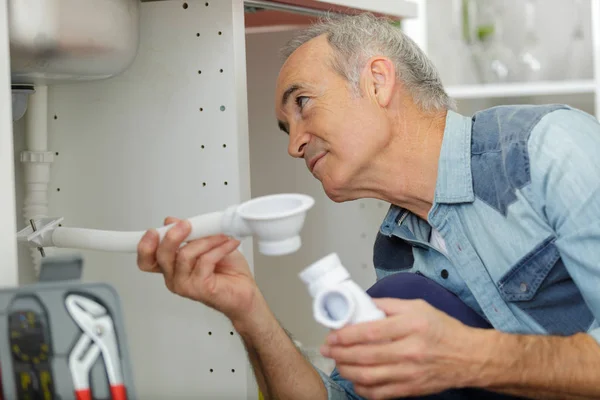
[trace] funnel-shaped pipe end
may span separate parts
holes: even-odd
[[[304,225],[306,213],[314,204],[314,198],[301,194],[277,194],[257,198],[244,203],[237,208],[237,213],[246,223],[250,229],[258,239],[258,248],[261,253],[272,256],[289,254],[298,250],[301,246],[300,232]]]

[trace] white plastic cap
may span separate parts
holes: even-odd
[[[332,253],[315,262],[307,267],[299,274],[300,278],[304,283],[309,284],[320,278],[325,275],[330,271],[342,265],[338,255],[336,253]]]

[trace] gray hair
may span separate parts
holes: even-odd
[[[355,15],[328,16],[300,32],[281,49],[281,54],[285,61],[297,48],[310,40],[325,34],[334,52],[332,67],[352,84],[352,89],[358,93],[360,73],[369,57],[380,55],[390,58],[395,66],[397,79],[403,82],[417,105],[425,112],[433,112],[456,108],[455,102],[449,97],[445,91],[437,70],[433,64],[417,44],[398,27],[393,25],[389,19],[376,17],[368,12]]]

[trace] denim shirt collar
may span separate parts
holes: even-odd
[[[439,160],[438,171],[434,200],[434,204],[445,203],[451,204],[455,203],[474,202],[474,197],[471,168],[471,132],[472,122],[470,118],[449,110],[446,117],[446,123]]]
[[[431,211],[437,210],[439,205],[445,203],[449,204],[456,203],[473,202],[475,198],[473,188],[471,169],[471,134],[472,120],[449,109],[446,118],[446,122],[439,159],[437,179],[433,205]],[[405,211],[396,205],[391,205],[380,227],[380,232],[386,235],[392,235],[398,224],[406,215]]]

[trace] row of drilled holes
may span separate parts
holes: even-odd
[[[188,7],[188,3],[186,2],[184,2],[182,6],[185,9],[189,8]],[[207,7],[209,6],[209,2],[206,2],[205,5]]]
[[[212,336],[212,332],[210,330],[208,333],[209,336]],[[230,331],[230,335],[233,336],[234,334],[234,332],[232,331]],[[209,371],[212,373],[213,371],[214,373],[214,369],[211,368]],[[235,373],[235,369],[231,369],[231,372],[234,373]]]
[[[60,188],[56,188],[57,192],[60,192],[61,189]],[[54,115],[54,118],[55,120],[58,119],[57,115]],[[202,185],[204,187],[206,186],[206,182],[203,182]],[[225,148],[228,146],[225,144],[223,144],[222,147]],[[229,182],[225,181],[224,183],[227,187],[228,183]],[[206,147],[203,145],[201,145],[201,148],[203,149]],[[59,154],[58,152],[54,153],[58,156]]]
[[[189,6],[187,2],[184,2],[182,5],[183,9],[187,9]],[[205,5],[207,7],[209,6],[209,2],[206,2]],[[218,35],[222,35],[222,32],[220,31],[219,30]],[[200,35],[200,33],[195,34],[199,37]]]
[[[59,116],[55,115],[53,116],[54,120],[56,120],[59,118],[57,117]],[[55,155],[58,156],[59,156],[59,152],[55,152]],[[56,190],[57,192],[61,192],[59,191],[62,189],[58,188]],[[62,224],[57,225],[60,227],[62,227]]]
[[[183,3],[183,8],[186,9],[188,8],[188,4],[187,3]],[[221,106],[221,111],[225,111],[225,107],[223,106]],[[221,73],[225,72],[224,71],[222,68],[218,71]],[[200,33],[196,33],[196,37],[200,37]],[[209,3],[207,2],[206,1],[205,6],[209,6]],[[220,31],[219,30],[218,35],[222,35],[222,32]],[[200,70],[198,70],[198,74],[200,74],[203,72]],[[203,111],[203,108],[200,108],[200,111]]]
[[[222,147],[225,148],[228,146],[226,144],[222,144]],[[205,145],[201,145],[201,149],[205,149]],[[203,187],[206,186],[206,182],[203,182],[202,185]],[[225,180],[224,185],[228,185],[228,182],[226,181]]]
[[[220,111],[225,111],[226,107],[222,105],[221,107],[220,105]],[[201,111],[204,111],[204,109],[205,108],[201,107],[200,106],[199,111],[203,112]]]
[[[183,8],[186,9],[188,8],[188,3],[184,2],[183,4]],[[226,107],[222,105],[221,107],[220,105],[220,111],[225,111]],[[200,107],[198,111],[203,112],[204,111],[204,107]],[[221,68],[220,70],[219,68],[219,72],[222,73],[225,71]],[[200,37],[200,33],[196,33],[196,37]],[[198,70],[198,74],[202,74],[202,70]],[[205,5],[207,7],[209,6],[209,2],[206,2]],[[222,34],[221,30],[220,32],[219,30],[218,35],[222,35]],[[226,148],[226,144],[223,144],[223,148]],[[203,144],[201,147],[203,150],[205,147]],[[203,182],[203,186],[207,186],[205,182]],[[225,182],[223,183],[226,185],[229,183]]]
[[[212,367],[209,371],[212,373],[213,371],[214,373],[214,369]],[[235,369],[231,369],[231,372],[234,373],[235,373]]]
[[[206,182],[202,182],[202,186],[204,187],[208,184]],[[227,187],[228,183],[226,180],[224,183],[225,187],[226,185]]]
[[[223,105],[220,106],[220,111],[225,111],[226,109],[227,108]],[[186,9],[188,8],[188,3],[183,3],[183,8]],[[200,107],[198,111],[204,111],[204,107]],[[225,71],[221,68],[220,70],[219,68],[219,72],[222,73]],[[200,33],[196,33],[196,37],[200,37]],[[54,115],[54,120],[58,119],[57,115]],[[209,5],[208,1],[207,3],[206,1],[205,6],[209,7]],[[203,72],[200,70],[198,70],[198,74],[200,74]],[[203,182],[202,186],[206,186],[206,182]],[[218,35],[222,35],[222,34],[221,30],[220,32],[219,30]],[[224,185],[228,185],[228,184],[227,180],[226,182],[225,180]],[[226,144],[223,144],[223,148],[226,148]],[[201,148],[204,149],[205,145],[202,145]],[[60,188],[57,188],[57,191],[60,191]],[[58,155],[58,153],[55,154]]]
[[[54,120],[57,120],[58,118],[57,114],[56,116],[55,114],[53,117]],[[55,155],[58,156],[59,156],[59,152],[55,152]],[[62,189],[58,188],[56,190],[57,192],[61,192],[59,191]],[[59,226],[61,226],[60,224]]]
[[[189,8],[187,3],[183,3],[183,8],[185,9]],[[222,105],[221,107],[220,105],[220,111],[225,111],[226,107]],[[204,111],[204,108],[200,106],[199,111],[202,112]],[[219,68],[219,72],[222,73],[225,71],[221,68],[220,70]],[[200,37],[200,33],[196,33],[196,37]],[[198,74],[202,74],[202,70],[198,70]],[[209,7],[209,5],[208,1],[207,3],[206,1],[205,6]],[[203,182],[201,185],[206,186],[206,182]],[[226,148],[226,144],[222,144],[223,148]],[[219,30],[218,35],[222,35],[222,34],[221,30],[220,32]],[[228,184],[227,180],[226,182],[225,180],[224,185],[228,185]],[[205,147],[203,144],[201,147],[203,150]]]

